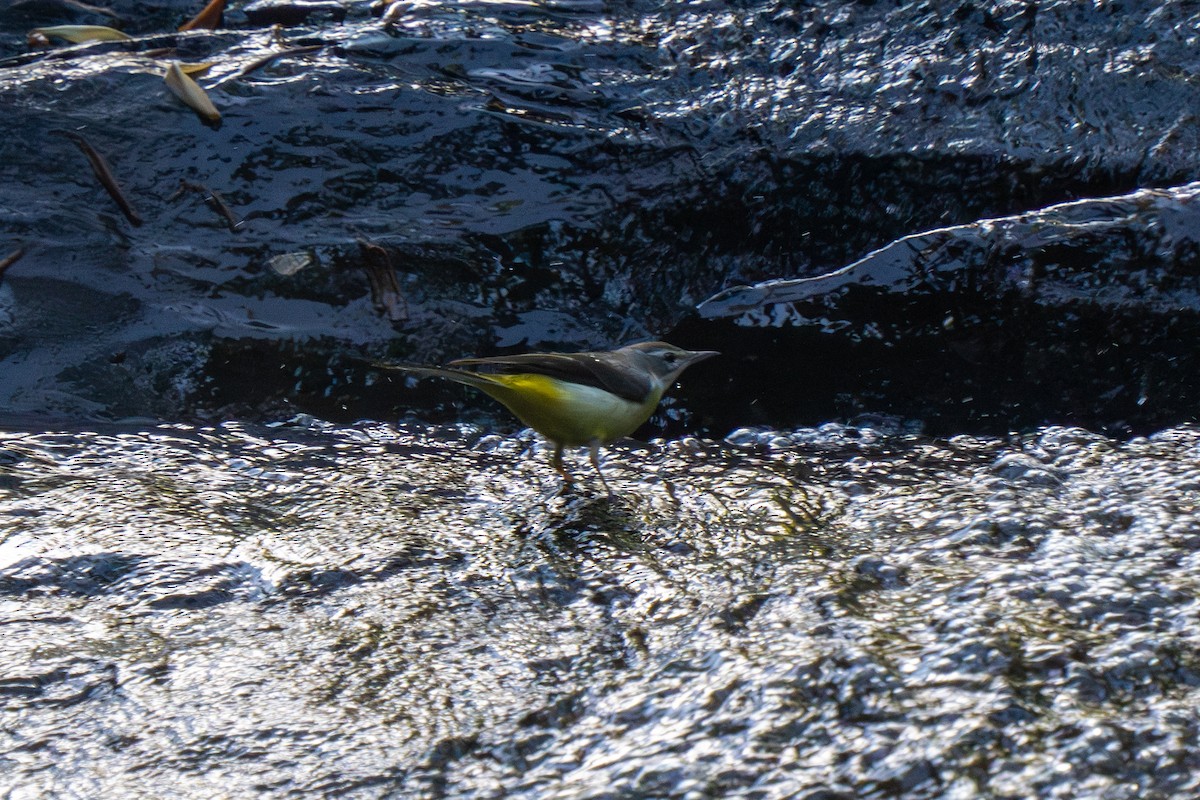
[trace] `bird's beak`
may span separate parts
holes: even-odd
[[[721,355],[719,351],[691,351],[688,356],[687,361],[687,366],[690,366],[715,356]]]

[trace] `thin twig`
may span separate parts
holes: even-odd
[[[235,77],[244,77],[249,74],[268,65],[275,60],[282,57],[312,53],[322,50],[325,45],[313,45],[307,46],[292,48],[268,54],[252,62],[240,70]]]
[[[205,202],[224,219],[229,230],[235,233],[243,224],[244,220],[238,218],[226,203],[219,193],[203,184],[181,179],[179,189],[168,199],[173,202],[186,192],[192,192],[203,194]]]
[[[19,247],[19,248],[0,261],[0,278],[2,278],[6,270],[23,257],[25,251],[24,247]]]
[[[132,225],[137,226],[143,225],[143,221],[134,210],[122,191],[104,157],[81,135],[72,131],[60,130],[51,130],[51,134],[71,140],[86,156],[97,179],[105,189]]]

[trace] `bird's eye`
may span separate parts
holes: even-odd
[[[672,352],[668,352],[663,355],[664,361],[669,364],[674,364],[677,360],[677,355]]]

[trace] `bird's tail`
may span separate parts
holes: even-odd
[[[498,376],[449,368],[402,364],[392,364],[376,362],[372,362],[372,366],[382,369],[405,372],[421,377],[437,377],[461,383],[487,392],[498,387],[503,388],[506,384]]]

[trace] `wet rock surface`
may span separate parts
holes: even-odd
[[[0,441],[0,718],[4,782],[33,796],[138,796],[148,783],[171,787],[169,796],[537,797],[1174,797],[1195,795],[1200,693],[1195,622],[1200,433],[1185,427],[1122,443],[1078,429],[1055,428],[1013,439],[927,438],[893,426],[736,432],[727,440],[613,447],[605,467],[620,497],[609,501],[586,478],[578,493],[556,496],[558,480],[531,439],[486,435],[468,428],[340,428],[300,423],[269,428],[237,425],[91,433],[5,433]]]
[[[904,237],[850,265],[826,275],[730,288],[699,305],[702,319],[681,326],[679,341],[723,341],[730,365],[724,386],[699,384],[695,390],[729,398],[720,411],[728,420],[745,420],[754,412],[771,421],[845,417],[871,409],[924,419],[932,432],[1003,431],[1032,427],[1046,421],[1081,424],[1122,435],[1150,432],[1174,421],[1195,419],[1200,402],[1200,348],[1200,303],[1200,183],[1069,203],[1025,215],[993,219]]]
[[[1,401],[15,410],[115,416],[243,413],[271,417],[281,406],[346,419],[386,414],[342,361],[347,352],[425,361],[519,349],[594,348],[669,334],[697,302],[733,285],[828,272],[913,232],[1038,209],[1060,201],[1182,185],[1196,175],[1197,20],[1190,4],[996,3],[988,6],[834,3],[803,9],[788,4],[544,3],[259,3],[230,7],[222,30],[173,31],[200,9],[189,3],[114,4],[108,14],[74,3],[21,2],[0,12],[0,238],[29,246],[26,258],[5,278],[17,307],[0,332]],[[170,60],[213,63],[200,81],[224,116],[212,130],[165,90],[161,74]],[[47,136],[57,128],[82,133],[107,159],[144,226],[131,227],[96,182],[71,142]],[[115,25],[136,38],[27,50],[30,27],[62,23]],[[80,326],[48,343],[42,309],[64,292],[97,301],[64,309]],[[1077,323],[1068,312],[1047,313],[1046,328],[1100,348],[1103,332]],[[1136,218],[1110,235],[1155,258],[1157,239]],[[386,251],[395,283],[364,269],[363,241]],[[1057,400],[1029,389],[1018,400],[1048,413]],[[237,381],[244,375],[299,375],[296,381]],[[699,396],[690,400],[702,418],[722,411]],[[1086,276],[1096,264],[1083,257],[1062,266]],[[709,343],[737,350],[737,330]],[[181,179],[210,190],[178,194]],[[893,408],[885,392],[869,406]],[[754,421],[743,416],[713,434]],[[354,386],[327,394],[311,386]]]

